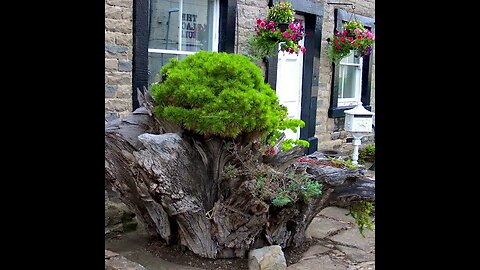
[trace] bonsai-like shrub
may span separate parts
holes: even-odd
[[[181,60],[173,59],[161,69],[162,83],[152,84],[151,91],[156,104],[155,111],[156,115],[169,121],[181,124],[184,128],[205,136],[217,136],[234,139],[241,135],[251,138],[257,138],[261,136],[265,139],[270,134],[269,141],[273,143],[278,136],[278,129],[284,129],[288,128],[294,131],[300,126],[304,127],[304,122],[297,119],[287,119],[287,108],[279,104],[278,98],[269,85],[265,83],[260,69],[246,57],[238,54],[232,54],[202,51]],[[299,141],[300,144],[307,145],[305,141]]]

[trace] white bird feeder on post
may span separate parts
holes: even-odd
[[[362,106],[362,102],[359,102],[354,108],[345,111],[345,131],[350,132],[354,138],[353,143],[354,148],[352,156],[352,164],[358,165],[359,146],[361,145],[361,138],[368,135],[372,133],[373,119],[374,113],[367,110]]]

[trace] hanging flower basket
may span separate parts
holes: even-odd
[[[339,63],[341,59],[345,58],[353,51],[357,57],[362,57],[370,55],[374,45],[375,35],[369,30],[364,27],[361,22],[356,19],[353,19],[346,23],[345,23],[343,32],[335,31],[333,37],[327,40],[329,43],[328,55],[332,62]]]
[[[280,31],[283,32],[284,32],[288,29],[289,23],[277,23],[277,25]]]
[[[256,58],[271,57],[276,54],[280,44],[280,50],[291,54],[295,53],[297,54],[306,52],[306,47],[300,45],[299,42],[304,38],[305,32],[304,27],[300,21],[294,22],[294,15],[295,11],[290,2],[277,2],[274,6],[269,9],[266,19],[257,19],[255,30],[256,33],[249,41],[250,48]]]

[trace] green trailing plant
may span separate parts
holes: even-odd
[[[303,121],[296,119],[287,119],[287,108],[281,105],[275,93],[268,84],[264,83],[264,79],[260,68],[250,61],[247,57],[237,54],[200,51],[181,60],[173,59],[161,69],[162,82],[152,84],[151,89],[152,95],[155,101],[155,113],[158,117],[180,124],[186,129],[205,136],[218,136],[229,139],[235,139],[242,135],[251,140],[260,138],[266,141],[268,135],[275,134],[281,130],[297,128],[304,125]],[[298,143],[305,145],[302,141]]]
[[[366,228],[372,231],[374,230],[374,228],[371,217],[372,210],[374,209],[374,205],[370,202],[366,201],[360,201],[350,206],[348,215],[352,216],[355,220],[355,222],[358,227],[360,233],[364,238],[365,236],[364,232]]]

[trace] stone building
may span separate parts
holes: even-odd
[[[254,30],[257,18],[265,18],[269,6],[279,0],[105,0],[105,109],[106,117],[123,117],[138,106],[134,89],[141,88],[159,80],[158,71],[172,56],[181,59],[200,50],[221,51],[241,54],[245,51],[247,38]],[[337,66],[331,63],[327,56],[328,38],[332,36],[335,29],[340,29],[343,23],[354,16],[375,33],[375,0],[328,1],[324,0],[290,0],[296,11],[296,19],[302,20],[307,33],[303,43],[307,48],[306,53],[297,57],[280,54],[276,57],[267,59],[261,64],[267,81],[277,92],[282,103],[288,107],[290,116],[304,120],[306,124],[298,136],[311,142],[310,152],[317,150],[329,149],[341,151],[351,149],[350,135],[343,130],[344,120],[344,110],[352,108],[355,102],[361,101],[368,110],[375,111],[375,52],[361,60],[350,57]],[[330,4],[329,2],[353,4],[354,10],[351,5]]]

